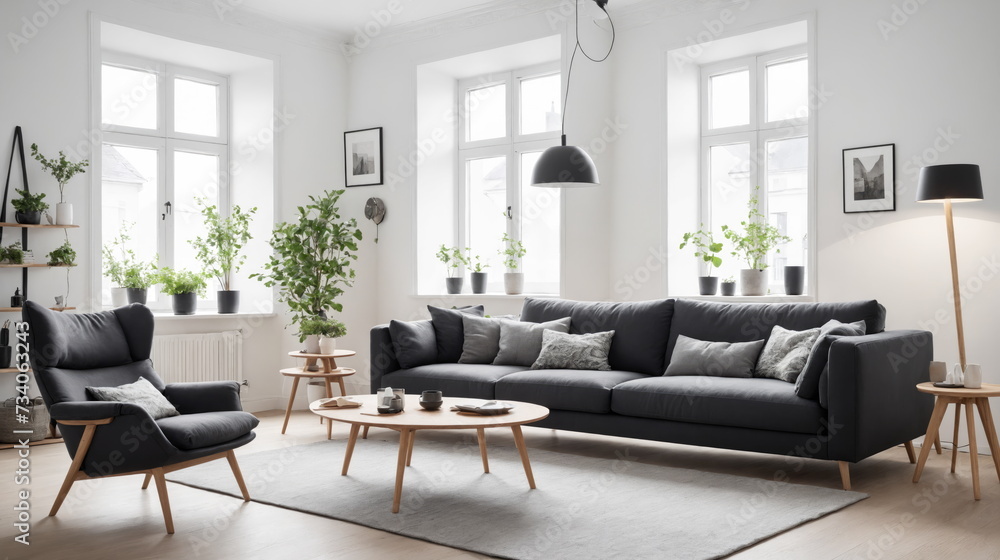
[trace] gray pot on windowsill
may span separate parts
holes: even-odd
[[[718,277],[712,276],[708,276],[706,277],[699,277],[699,293],[703,296],[712,296],[716,295],[718,288]]]
[[[192,315],[196,312],[198,295],[193,292],[174,294],[172,297],[172,307],[174,315]]]
[[[127,296],[127,300],[129,304],[135,303],[139,303],[145,305],[147,300],[147,288],[126,288]]]
[[[737,283],[735,282],[722,282],[720,286],[721,286],[721,296],[735,296]]]
[[[768,284],[767,271],[755,269],[742,269],[740,272],[740,291],[742,296],[763,296],[767,294]]]
[[[217,305],[219,314],[231,314],[238,313],[240,304],[240,292],[237,290],[219,290],[217,293]]]
[[[462,292],[464,281],[464,277],[446,277],[446,285],[447,293],[452,295],[459,294]]]
[[[487,287],[487,283],[488,273],[484,272],[472,272],[471,275],[472,292],[475,294],[485,294]]]

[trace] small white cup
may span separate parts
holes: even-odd
[[[964,374],[964,387],[970,389],[979,389],[982,385],[982,372],[980,364],[967,364]]]
[[[947,375],[947,365],[945,362],[937,361],[931,361],[929,368],[929,377],[931,382],[945,382]]]

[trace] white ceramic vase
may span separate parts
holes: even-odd
[[[767,294],[768,285],[767,270],[743,269],[740,272],[740,291],[742,296],[762,296]]]
[[[73,207],[71,203],[60,202],[56,204],[56,225],[73,225]]]
[[[336,343],[337,339],[329,337],[321,336],[319,339],[319,348],[321,354],[333,354],[336,349],[337,344]]]
[[[982,386],[982,372],[980,364],[967,364],[964,374],[964,387],[970,389],[980,389]]]
[[[307,335],[304,342],[305,344],[305,353],[310,354],[320,354],[320,335]]]
[[[117,287],[111,289],[112,306],[116,308],[121,307],[128,305],[127,288]]]
[[[515,295],[523,293],[524,281],[524,274],[516,272],[508,272],[504,274],[504,279],[505,293],[509,295]]]

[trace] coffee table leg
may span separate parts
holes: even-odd
[[[411,460],[413,451],[415,436],[415,431],[411,433],[409,438],[408,445],[406,461],[406,465],[407,467],[411,466]]]
[[[953,444],[951,466],[951,473],[955,473],[957,461],[958,447],[960,424],[962,407],[962,403],[960,401],[956,406],[954,424]]]
[[[371,427],[366,425],[364,428],[363,432],[362,439],[366,439],[368,438],[369,428]]]
[[[976,435],[975,422],[972,407],[972,403],[973,399],[966,399],[965,405],[966,409],[966,418],[968,426],[971,466],[973,483],[974,497],[977,501],[981,499],[978,459],[978,453],[976,441]]]
[[[939,397],[935,405],[917,463],[913,480],[914,483],[919,482],[922,472],[930,451],[933,446],[931,443],[938,432],[941,423],[950,399],[943,397]]]
[[[998,442],[998,437],[991,410],[988,398],[981,398],[976,400],[977,405],[987,436],[996,471],[1000,479],[1000,442]]]
[[[526,445],[524,441],[522,431],[520,425],[515,425],[511,427],[516,445],[518,449],[527,478],[531,489],[535,489],[536,487],[531,468],[528,456]]]
[[[489,473],[489,465],[488,461],[486,444],[485,433],[485,428],[478,428],[477,431],[478,440],[484,471],[484,473]]]
[[[352,424],[351,427],[342,470],[342,476],[346,476],[347,474],[357,438],[361,426],[358,424]]]
[[[399,513],[403,481],[405,471],[407,454],[409,447],[409,441],[412,436],[413,429],[403,428],[400,432],[400,439],[397,463],[397,469],[394,493],[392,509],[392,513]]]
[[[286,430],[289,420],[291,412],[299,381],[299,377],[293,377],[293,382],[289,399],[286,410],[283,424],[281,434],[285,434]]]

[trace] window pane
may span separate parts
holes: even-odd
[[[466,113],[468,117],[468,141],[474,141],[506,137],[506,83],[497,85],[467,90],[466,98]]]
[[[468,244],[473,256],[479,256],[482,263],[490,265],[488,269],[490,284],[488,291],[496,292],[501,290],[503,269],[502,257],[497,253],[501,246],[500,237],[507,231],[506,170],[507,162],[505,157],[492,157],[468,160],[468,183],[467,187],[468,209]]]
[[[808,63],[807,58],[793,61],[774,64],[767,67],[767,122],[798,118],[807,118],[809,113],[808,102]]]
[[[102,123],[106,124],[126,126],[149,129],[157,129],[157,75],[152,72],[103,64],[102,69]]]
[[[196,251],[188,242],[196,237],[206,235],[206,227],[197,202],[197,198],[205,198],[208,205],[218,204],[219,184],[219,156],[177,151],[174,154],[174,200],[171,201],[174,218],[174,267],[180,269],[185,268],[194,271],[200,271],[204,269],[195,257]]]
[[[520,161],[521,221],[521,238],[527,251],[522,263],[522,270],[525,274],[526,289],[527,293],[559,293],[561,252],[560,207],[561,189],[530,187],[531,173],[542,152],[522,152]]]
[[[561,81],[559,74],[521,80],[520,115],[520,128],[521,134],[530,134],[560,130],[561,106],[560,99]]]
[[[748,125],[750,121],[750,78],[749,71],[744,70],[710,77],[710,84],[711,107],[710,114],[710,128],[721,128],[733,126]]]
[[[805,265],[807,260],[808,206],[807,190],[808,182],[808,139],[804,137],[766,141],[767,201],[769,221],[786,235],[792,238],[791,242],[779,246],[780,253],[771,253],[772,282],[783,284],[783,268],[785,264],[794,265]]]
[[[750,194],[750,147],[748,142],[728,145],[711,147],[710,152],[711,226],[713,233],[721,239],[721,227],[725,225],[741,231],[740,222],[747,220],[747,205]],[[739,270],[749,265],[730,255],[723,257],[723,265],[717,270],[720,277],[738,276]]]
[[[102,144],[102,241],[106,246],[119,237],[121,229],[127,224],[131,224],[130,239],[124,247],[135,252],[136,259],[156,262],[158,242],[159,219],[157,195],[159,186],[158,181],[159,158],[157,150]],[[111,305],[110,290],[113,286],[111,280],[104,276],[102,281],[103,305]],[[155,300],[155,294],[151,289],[149,297]],[[116,259],[122,260],[122,255],[118,251]]]
[[[174,78],[174,128],[175,132],[213,136],[219,136],[218,109],[218,86],[179,78]]]

